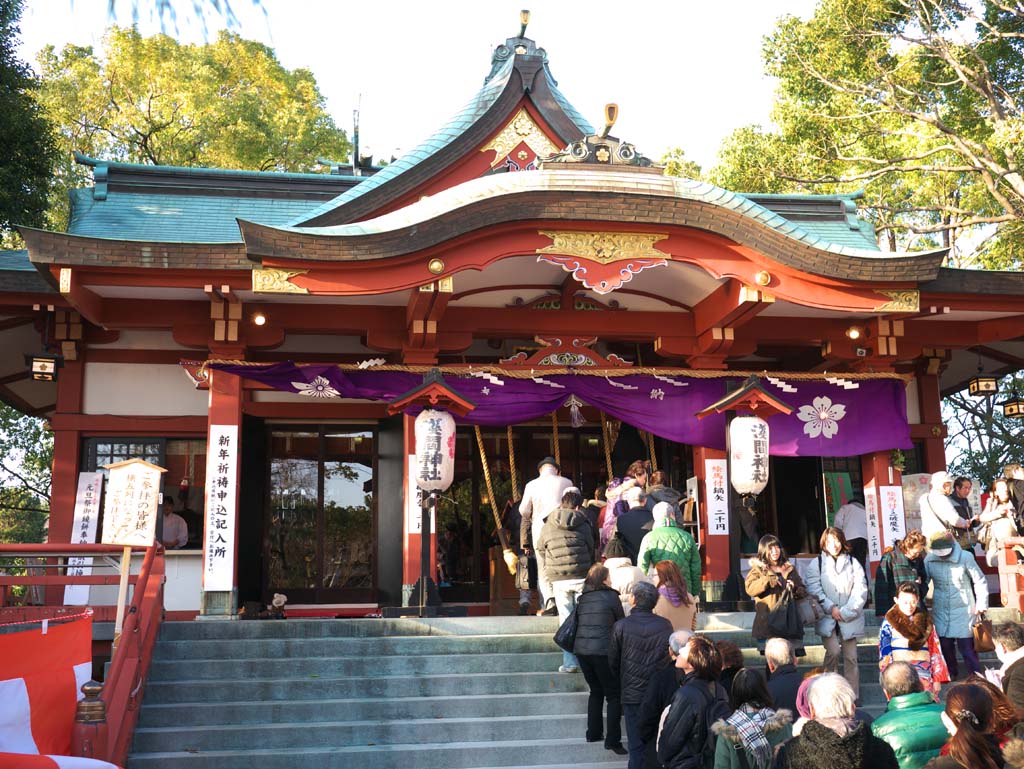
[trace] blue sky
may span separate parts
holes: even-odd
[[[445,122],[477,91],[489,69],[491,48],[519,32],[519,9],[527,7],[533,12],[527,35],[547,50],[551,69],[563,93],[595,125],[601,122],[605,102],[618,102],[621,113],[614,134],[635,144],[640,152],[656,159],[670,146],[679,146],[705,167],[712,165],[719,143],[733,128],[752,123],[768,124],[774,84],[762,75],[761,44],[779,16],[789,12],[805,18],[813,11],[814,0],[733,0],[719,3],[640,0],[628,3],[599,0],[583,3],[560,0],[437,0],[431,3],[400,0],[263,0],[264,15],[247,0],[230,0],[240,22],[238,33],[273,46],[285,67],[311,69],[339,126],[350,131],[355,105],[361,108],[361,144],[381,158],[409,150]],[[109,23],[108,0],[29,0],[22,21],[22,57],[34,64],[36,52],[45,45],[98,45]],[[180,24],[176,38],[201,42],[204,33],[195,25]],[[131,0],[116,0],[117,23],[131,24]],[[143,11],[139,27],[146,35],[160,30],[160,25]],[[222,25],[211,18],[209,36]],[[177,0],[177,5],[188,8],[193,0]],[[153,0],[137,0],[144,7]]]

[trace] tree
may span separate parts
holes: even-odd
[[[963,391],[946,397],[944,405],[944,417],[949,431],[946,443],[947,455],[951,457],[949,472],[977,479],[988,487],[994,479],[1002,476],[1003,467],[1010,463],[1024,463],[1024,445],[1020,440],[1021,427],[1019,421],[1003,416],[998,397],[974,398]],[[1002,379],[999,384],[1000,393],[1024,392],[1024,375],[1016,374]]]
[[[1019,165],[1024,158],[1024,67],[1024,4],[1012,0],[821,0],[810,21],[785,16],[765,42],[766,70],[780,81],[773,117],[779,129],[772,134],[746,128],[726,140],[713,179],[750,182],[758,186],[744,191],[849,191],[864,186],[866,208],[891,247],[924,248],[942,245],[953,249],[953,260],[975,260],[991,268],[1019,266],[1022,248],[1018,238],[1024,223],[1024,182]],[[745,174],[736,162],[754,155],[766,148],[761,175]]]
[[[91,47],[66,46],[60,53],[48,46],[38,56],[43,79],[39,97],[49,118],[57,126],[61,160],[56,169],[58,189],[53,197],[53,226],[65,224],[67,190],[86,183],[86,172],[73,162],[72,151],[118,161],[154,164],[287,171],[314,171],[316,156],[346,157],[351,149],[344,131],[335,126],[312,74],[306,69],[286,70],[269,47],[223,30],[212,44],[184,45],[163,34],[143,38],[137,30],[114,27],[108,32],[99,56]]]
[[[664,174],[697,180],[702,179],[702,169],[700,165],[694,161],[686,158],[684,150],[680,148],[672,148],[666,151],[659,162],[665,167]]]
[[[14,247],[19,243],[12,230],[14,224],[41,225],[47,208],[50,186],[51,170],[56,154],[52,131],[33,95],[36,81],[29,66],[15,56],[19,32],[18,21],[23,10],[24,0],[0,0],[0,138],[0,248]]]

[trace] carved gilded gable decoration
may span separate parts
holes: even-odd
[[[920,292],[916,290],[907,289],[909,290],[883,290],[876,292],[889,297],[890,301],[881,304],[873,308],[874,312],[920,312]]]
[[[252,273],[252,290],[257,293],[278,293],[309,294],[308,290],[290,282],[291,278],[300,275],[306,274],[309,270],[287,270],[275,268],[253,268]]]
[[[630,368],[632,363],[614,354],[604,356],[591,348],[598,342],[597,337],[544,337],[538,336],[534,338],[540,347],[532,355],[522,352],[500,361],[503,366],[510,368],[518,367],[541,368],[578,368],[582,367],[601,368]]]
[[[667,254],[656,249],[655,243],[668,238],[667,234],[619,232],[540,231],[538,233],[551,239],[553,244],[536,250],[538,261],[557,265],[572,274],[573,278],[584,286],[602,295],[612,292],[631,280],[633,276],[646,269],[667,265]]]
[[[525,143],[533,152],[535,156],[547,156],[557,152],[558,148],[544,133],[536,123],[525,108],[521,108],[517,114],[487,146],[483,147],[481,151],[495,150],[495,157],[491,164],[492,168],[502,165],[520,143]]]

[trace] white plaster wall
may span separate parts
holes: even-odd
[[[918,384],[916,378],[910,380],[906,387],[907,407],[907,416],[909,424],[921,424],[920,406]]]
[[[105,349],[163,350],[181,349],[183,356],[187,358],[191,351],[194,356],[194,352],[183,348],[174,340],[171,332],[165,331],[133,330],[122,330],[117,340],[107,344],[96,344],[90,343],[90,347],[95,347]]]
[[[85,367],[83,409],[85,414],[135,415],[140,416],[205,416],[208,411],[208,392],[195,389],[189,378],[180,366],[172,364],[87,363]]]
[[[166,580],[164,588],[164,606],[167,611],[200,611],[200,602],[203,550],[198,550],[165,551],[165,562]],[[90,586],[89,606],[116,606],[118,585]],[[117,574],[116,569],[101,564],[100,559],[94,559],[93,574]],[[130,573],[138,575],[144,555],[140,554],[133,554]],[[128,601],[132,600],[130,591]]]

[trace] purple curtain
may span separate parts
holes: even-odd
[[[697,378],[678,376],[631,375],[610,377],[586,375],[545,375],[539,372],[532,378],[518,379],[488,374],[445,374],[446,383],[477,406],[461,423],[501,426],[539,419],[565,404],[571,395],[615,418],[668,440],[723,450],[725,441],[725,415],[711,415],[700,421],[695,414],[725,396],[728,386],[742,384],[742,378]],[[912,448],[906,414],[905,385],[901,379],[787,381],[783,379],[762,380],[762,386],[795,409],[790,415],[776,415],[768,420],[771,431],[770,454],[780,456],[854,456],[877,451]],[[261,366],[210,364],[211,368],[255,380],[282,391],[298,393],[320,403],[337,397],[390,401],[422,384],[422,374],[382,371],[343,371],[332,365],[298,365],[288,362]]]

